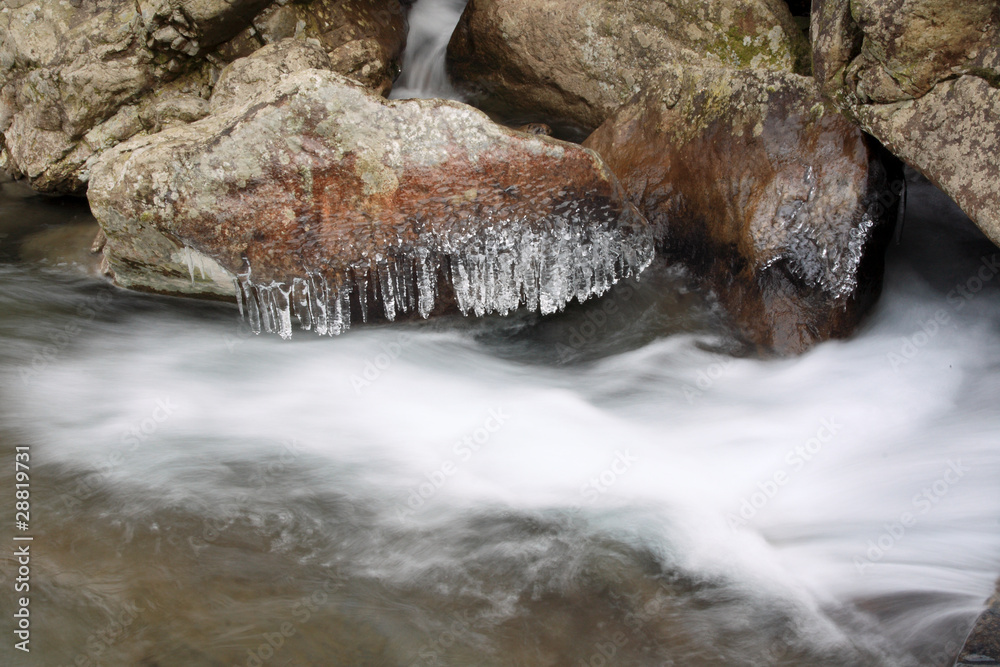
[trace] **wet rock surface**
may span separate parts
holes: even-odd
[[[759,71],[677,69],[664,71],[659,81],[602,125],[584,144],[600,153],[621,180],[633,202],[653,224],[659,249],[690,267],[713,287],[750,342],[781,353],[800,352],[820,341],[849,335],[880,290],[884,250],[897,198],[892,196],[886,173],[870,141],[839,114],[824,105],[812,80],[798,75]],[[888,191],[887,198],[878,204],[877,196]]]
[[[316,40],[331,58],[329,66],[384,93],[390,87],[406,37],[405,10],[396,0],[321,0],[271,8],[268,0],[204,0],[129,2],[125,0],[98,0],[82,3],[36,1],[7,3],[0,13],[0,169],[28,178],[36,191],[83,194],[89,174],[89,161],[106,149],[133,136],[200,119],[208,113],[208,100],[221,69],[229,62],[285,37]]]
[[[1000,188],[996,186],[1000,168],[1000,6],[996,1],[956,2],[952,0],[860,0],[820,0],[814,4],[812,31],[815,73],[827,96],[895,154],[919,170],[956,201],[994,242],[1000,242]]]
[[[472,94],[474,103],[482,108],[524,122],[539,121],[554,124],[571,124],[590,132],[641,89],[649,74],[664,64],[708,65],[741,68],[755,67],[798,72],[808,71],[808,43],[781,0],[672,0],[657,3],[611,0],[470,0],[448,46],[448,66],[453,79]]]
[[[107,267],[119,285],[168,293],[232,296],[234,276],[240,276],[242,302],[253,326],[290,335],[290,316],[323,333],[338,333],[350,324],[350,315],[394,317],[407,311],[427,315],[452,301],[465,313],[508,312],[522,304],[545,313],[602,292],[621,277],[643,269],[652,257],[651,238],[645,221],[626,200],[616,179],[593,152],[559,141],[502,128],[468,105],[438,100],[386,101],[336,73],[307,68],[284,78],[278,86],[245,87],[205,120],[118,145],[95,164],[87,197],[107,236]]]
[[[988,601],[989,607],[980,616],[961,650],[955,663],[955,667],[988,667],[1000,665],[1000,585],[998,585],[998,592]]]

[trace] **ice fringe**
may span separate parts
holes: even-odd
[[[368,320],[368,295],[373,294],[388,320],[393,321],[398,314],[416,312],[425,318],[433,311],[438,295],[438,275],[445,273],[462,314],[508,313],[522,306],[547,315],[561,310],[575,297],[579,301],[605,293],[616,281],[642,272],[653,259],[653,241],[649,230],[631,230],[627,236],[619,229],[584,229],[563,225],[541,233],[525,229],[517,232],[491,227],[469,236],[459,243],[442,243],[436,238],[407,251],[398,250],[355,265],[348,271],[333,275],[318,268],[288,282],[254,283],[249,263],[235,279],[240,312],[254,333],[273,332],[286,339],[291,338],[293,316],[303,329],[322,335],[337,335],[350,328],[352,292],[364,321]]]

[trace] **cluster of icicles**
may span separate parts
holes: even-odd
[[[809,187],[806,199],[796,199],[780,207],[774,221],[782,235],[778,248],[772,249],[765,246],[774,241],[771,234],[760,234],[758,251],[766,253],[770,250],[773,255],[762,265],[765,269],[781,260],[786,260],[788,270],[810,288],[818,287],[835,299],[846,298],[857,289],[859,269],[877,222],[867,211],[855,225],[845,229],[841,223],[825,224],[813,218],[808,204],[816,195],[816,180],[814,170],[810,165],[803,180]]]
[[[391,253],[355,266],[346,278],[332,281],[323,271],[311,271],[288,282],[254,283],[250,265],[235,278],[240,312],[254,333],[271,332],[290,339],[293,319],[304,329],[323,335],[339,335],[351,326],[352,293],[363,321],[369,320],[369,294],[373,295],[390,322],[399,314],[416,312],[426,318],[432,311],[439,296],[439,275],[444,275],[463,315],[506,314],[522,306],[546,315],[559,311],[574,297],[579,301],[605,293],[616,281],[640,273],[653,259],[653,243],[648,231],[635,231],[626,237],[618,230],[573,230],[566,228],[556,232],[489,233],[460,247],[434,251],[425,245],[406,253]]]
[[[820,287],[834,299],[846,298],[857,289],[859,268],[864,257],[864,252],[876,223],[866,212],[856,227],[850,228],[847,232],[846,248],[840,245],[832,244],[823,245],[804,232],[797,236],[793,236],[792,246],[788,254],[792,261],[789,262],[789,270],[810,287]],[[795,233],[801,233],[801,229],[794,229]]]

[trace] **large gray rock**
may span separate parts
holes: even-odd
[[[911,164],[952,197],[994,242],[1000,243],[1000,3],[994,0],[815,0],[812,30],[815,73],[828,97],[900,158]]]
[[[219,84],[214,113],[200,121],[135,139],[107,151],[93,166],[88,197],[105,233],[107,269],[121,286],[167,293],[233,297],[235,277],[239,277],[242,302],[253,326],[289,335],[291,316],[323,333],[338,333],[349,325],[351,312],[366,319],[374,303],[379,317],[415,312],[425,316],[452,303],[469,313],[507,312],[523,304],[546,313],[604,291],[618,278],[643,269],[652,257],[651,237],[645,221],[626,200],[618,182],[594,152],[573,145],[500,127],[472,107],[442,100],[387,101],[336,73],[314,69],[299,70],[275,83],[266,70],[324,58],[322,51],[307,52],[308,45],[278,44],[232,65]]]
[[[804,73],[808,71],[808,43],[782,0],[519,0],[470,0],[450,42],[447,55],[449,71],[455,81],[473,93],[476,105],[509,118],[574,125],[589,133],[641,89],[648,75],[665,63],[742,68],[763,68]]]
[[[216,46],[232,38],[246,28],[257,14],[270,4],[272,0],[136,0],[135,5],[140,13],[147,46],[174,56],[194,56],[206,53]]]
[[[67,2],[10,2],[0,12],[0,129],[3,133],[7,169],[26,176],[42,191],[80,191],[84,184],[79,172],[96,144],[115,143],[140,131],[143,126],[136,106],[118,116],[119,111],[167,79],[166,68],[157,67],[152,54],[143,43],[143,27],[135,3],[122,0],[99,0],[74,6]],[[204,100],[199,89],[188,92]]]
[[[245,56],[260,46],[260,42],[271,44],[288,38],[315,39],[330,58],[330,68],[364,84],[382,94],[387,94],[400,70],[402,53],[407,37],[406,5],[398,0],[315,0],[311,2],[274,2],[253,19],[253,23],[226,48],[219,48],[220,53],[231,60],[236,56]]]
[[[824,104],[812,79],[788,73],[748,70],[669,68],[639,96],[617,112],[583,143],[601,154],[654,228],[659,249],[676,261],[683,262],[714,289],[748,341],[779,353],[798,353],[820,341],[849,335],[880,290],[884,250],[893,215],[876,198],[890,187],[874,145],[842,115]]]
[[[83,193],[88,176],[88,161],[105,149],[140,133],[152,133],[169,126],[196,120],[209,113],[208,99],[221,69],[229,62],[286,36],[317,40],[331,58],[328,67],[357,78],[383,93],[391,84],[405,40],[405,14],[397,0],[318,0],[288,8],[262,0],[94,0],[85,2],[18,0],[0,10],[0,169],[28,178],[35,189],[47,192]],[[275,20],[291,12],[292,23]]]

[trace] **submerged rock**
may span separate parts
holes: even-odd
[[[200,119],[209,112],[208,100],[220,71],[230,61],[254,52],[267,42],[287,36],[316,39],[331,58],[329,68],[350,75],[380,91],[387,90],[398,68],[398,58],[405,42],[405,15],[398,0],[320,0],[271,9],[269,0],[92,0],[81,2],[30,0],[6,4],[0,15],[0,169],[28,178],[37,191],[82,194],[89,175],[88,162],[107,148],[136,135]],[[277,20],[291,12],[293,21]]]
[[[374,315],[391,319],[406,311],[425,316],[453,300],[464,313],[505,313],[521,305],[548,313],[607,290],[617,279],[643,269],[652,257],[651,235],[645,221],[626,200],[618,182],[595,153],[571,144],[503,128],[467,105],[441,100],[386,101],[336,73],[307,68],[271,85],[263,75],[261,86],[233,86],[214,114],[198,122],[132,140],[105,153],[94,165],[88,196],[108,239],[104,251],[110,273],[121,286],[171,293],[232,297],[236,275],[241,304],[253,327],[290,335],[291,316],[320,333],[339,333],[350,325],[351,311],[367,319],[373,303],[380,306]],[[260,60],[275,55],[261,50]]]
[[[994,243],[1000,243],[1000,109],[1000,10],[996,1],[914,0],[815,0],[812,33],[816,75],[826,95],[895,154],[920,171],[956,201]]]
[[[799,352],[824,339],[847,336],[879,292],[892,197],[882,204],[875,199],[890,186],[870,141],[841,115],[825,107],[811,78],[762,70],[676,69],[664,71],[656,83],[602,125],[584,144],[601,154],[654,228],[659,248],[706,278],[750,341],[782,353]]]
[[[447,56],[450,75],[471,92],[478,107],[510,118],[575,125],[589,132],[599,125],[617,108],[640,91],[649,74],[664,64],[675,64],[765,68],[801,72],[808,71],[808,43],[782,0],[668,0],[661,2],[627,0],[470,0],[449,44]]]

